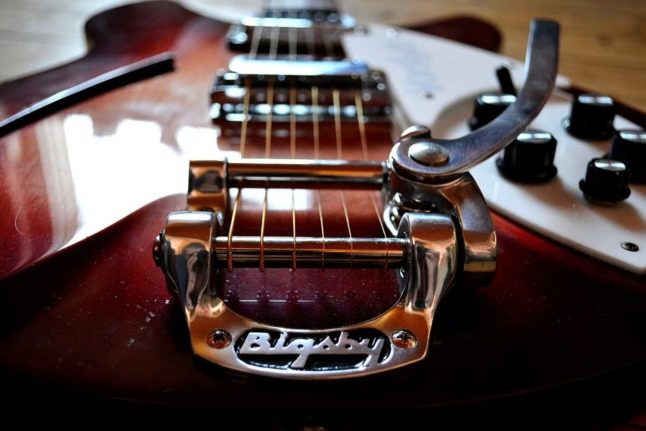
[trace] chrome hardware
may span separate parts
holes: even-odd
[[[454,224],[450,216],[439,214],[406,214],[401,221],[397,239],[388,240],[400,247],[400,259],[405,245],[404,271],[400,272],[401,283],[404,287],[397,303],[381,315],[358,324],[320,330],[278,327],[251,320],[233,311],[217,296],[215,287],[209,284],[212,274],[221,263],[218,259],[216,216],[210,212],[185,211],[170,214],[160,244],[161,258],[165,272],[183,305],[195,354],[224,367],[255,374],[293,379],[327,379],[362,376],[400,367],[426,357],[432,323],[439,300],[453,283],[457,273],[460,249]],[[308,358],[326,356],[334,365],[318,366],[316,361],[308,362]]]
[[[411,332],[407,330],[400,330],[393,333],[392,335],[393,345],[394,343],[397,347],[409,349],[416,347],[417,343],[417,337]]]
[[[268,161],[264,159],[245,159],[245,162],[229,162],[225,160],[191,161],[189,171],[189,187],[187,203],[188,209],[194,211],[206,210],[214,212],[217,216],[219,226],[223,226],[223,220],[227,213],[230,188],[248,188],[265,187],[270,183],[272,188],[323,188],[332,185],[344,188],[361,188],[378,190],[382,188],[386,169],[385,164],[378,162],[356,162],[328,160],[324,161],[309,161],[289,159],[285,160],[275,159]]]
[[[411,140],[405,145],[396,145],[391,154],[391,159],[396,165],[396,170],[408,176],[427,182],[445,182],[458,175],[464,173],[477,164],[483,161],[502,149],[516,138],[538,114],[552,93],[557,73],[558,57],[559,25],[555,22],[546,20],[532,20],[526,58],[526,71],[525,84],[517,98],[502,114],[488,124],[461,138],[450,140],[431,139],[434,143],[448,151],[448,161],[440,165],[426,165],[418,163],[408,156],[409,147],[415,144],[415,140]]]
[[[206,342],[211,347],[215,349],[223,349],[227,347],[231,344],[232,338],[230,334],[226,330],[216,329],[208,335]]]
[[[295,259],[299,267],[352,267],[356,268],[377,267],[399,268],[403,266],[408,243],[404,240],[399,238],[352,238],[354,239],[332,237],[320,238],[266,237],[268,238],[232,236],[230,244],[227,236],[218,236],[213,239],[213,250],[216,264],[220,267],[225,267],[230,254],[235,267],[258,267],[261,248],[265,267],[289,267]]]
[[[408,213],[438,213],[450,214],[460,221],[457,226],[464,242],[464,260],[462,270],[467,274],[477,275],[494,271],[497,252],[496,240],[494,227],[485,201],[477,185],[469,173],[464,174],[450,182],[438,184],[430,184],[403,177],[393,169],[389,176],[389,186],[384,192],[384,223],[391,234],[395,234],[398,230],[404,215]]]
[[[314,115],[321,121],[333,119],[337,108],[342,119],[351,119],[355,122],[357,117],[356,98],[357,93],[361,98],[363,115],[371,121],[388,121],[392,110],[387,82],[383,72],[369,69],[364,63],[346,60],[318,60],[306,59],[298,62],[260,57],[252,59],[245,56],[238,56],[231,61],[230,70],[218,72],[211,94],[211,119],[226,124],[230,122],[242,122],[246,119],[253,122],[264,122],[271,112],[273,122],[288,122],[292,113],[299,119],[311,120]],[[334,105],[333,91],[338,91],[338,107]],[[268,102],[268,86],[272,87],[272,101]],[[313,100],[312,88],[316,88],[316,100]]]
[[[189,211],[171,212],[164,230],[155,242],[154,255],[183,304],[194,354],[227,368],[260,375],[294,379],[331,379],[362,376],[398,368],[423,359],[428,353],[432,325],[439,301],[460,275],[490,274],[495,270],[496,238],[490,213],[477,185],[466,169],[504,147],[530,121],[552,90],[555,68],[558,28],[554,23],[538,22],[533,25],[533,49],[530,56],[529,79],[515,104],[489,125],[463,138],[448,143],[431,138],[430,130],[420,126],[406,129],[385,163],[365,162],[294,160],[195,161],[190,164]],[[216,273],[250,265],[257,262],[261,271],[267,266],[289,267],[307,266],[363,268],[376,265],[388,268],[398,268],[399,298],[388,310],[362,322],[324,329],[286,328],[253,320],[233,311],[218,294]],[[236,213],[243,188],[349,188],[382,191],[385,238],[326,237],[297,237],[281,237],[261,236],[237,236],[233,234],[234,217],[227,228],[224,222]],[[229,209],[230,189],[238,189],[233,210]]]
[[[260,27],[298,28],[300,29],[309,28],[350,30],[354,28],[356,24],[356,20],[352,17],[348,15],[326,14],[326,16],[321,16],[318,20],[314,16],[306,17],[262,17],[246,16],[241,19],[241,24],[247,28]]]
[[[195,161],[191,163],[189,211],[172,213],[156,247],[162,266],[183,303],[195,353],[222,366],[251,373],[295,379],[324,379],[361,376],[399,367],[422,359],[426,356],[435,310],[442,296],[452,285],[459,272],[487,272],[495,269],[495,236],[488,210],[469,174],[443,186],[429,185],[422,192],[430,206],[426,208],[410,208],[399,218],[388,222],[392,235],[385,238],[283,237],[226,235],[229,229],[220,222],[227,219],[230,189],[260,188],[270,184],[275,188],[348,188],[383,191],[386,201],[396,195],[405,200],[415,196],[416,188],[402,186],[403,179],[385,163],[366,162],[281,160],[258,160],[237,161]],[[207,281],[216,279],[213,272],[259,265],[266,267],[347,267],[351,269],[373,267],[396,268],[400,285],[400,299],[381,315],[357,324],[319,330],[278,327],[249,319],[233,311],[217,293],[218,289]],[[322,357],[326,360],[308,360]],[[196,211],[201,207],[209,211]]]
[[[428,127],[420,125],[414,125],[405,129],[400,135],[400,139],[418,138],[422,138],[431,139],[431,131]]]
[[[352,31],[357,25],[356,20],[351,16],[344,14],[340,14],[333,10],[303,10],[299,4],[297,8],[284,8],[280,10],[273,10],[266,16],[251,16],[243,17],[239,23],[231,26],[227,35],[230,46],[235,49],[246,49],[253,43],[254,34],[259,45],[266,44],[273,40],[281,47],[292,43],[297,45],[299,49],[304,49],[310,52],[314,50],[330,55],[324,46],[332,41],[337,41],[342,33]]]
[[[228,212],[229,188],[261,188],[269,184],[274,188],[338,188],[351,189],[382,190],[386,204],[384,211],[384,223],[392,235],[396,235],[403,215],[407,212],[438,212],[451,215],[460,221],[459,229],[465,242],[465,252],[464,271],[468,273],[485,273],[495,270],[496,245],[494,228],[488,213],[488,208],[471,174],[465,174],[446,184],[428,184],[403,177],[395,170],[389,170],[388,164],[375,162],[324,161],[247,159],[243,161],[191,161],[190,166],[190,181],[187,208],[194,211],[205,210],[214,211],[220,227]],[[335,249],[332,238],[327,238],[330,244],[325,247],[309,239],[301,244],[308,250],[326,248],[330,254]],[[259,248],[259,239],[239,238],[249,246],[255,241],[257,251]],[[285,249],[291,247],[292,237],[283,239]],[[266,238],[263,245],[271,250],[273,240]],[[362,246],[358,244],[352,250],[358,254]],[[278,250],[280,240],[276,239],[275,245]],[[338,244],[348,243],[339,239]],[[408,143],[405,138],[399,143]]]
[[[496,247],[495,232],[490,218],[481,216],[486,210],[486,204],[475,182],[467,170],[500,150],[515,139],[539,112],[552,92],[557,72],[559,27],[554,21],[536,20],[532,23],[527,53],[526,74],[526,83],[516,101],[492,122],[465,136],[454,140],[440,140],[431,138],[430,133],[422,128],[415,128],[405,131],[393,148],[389,157],[390,177],[390,187],[385,193],[384,221],[391,233],[396,232],[401,219],[408,212],[440,212],[457,215],[465,245],[464,272],[469,273],[493,272],[495,265]]]
[[[448,151],[440,145],[431,141],[418,141],[409,147],[409,157],[418,163],[428,166],[440,166],[445,164],[448,162],[449,156]]]
[[[240,55],[233,58],[229,64],[230,72],[237,73],[240,78],[244,79],[251,76],[267,76],[304,77],[299,82],[325,81],[332,79],[339,78],[351,83],[369,72],[369,68],[365,63],[355,60],[340,59],[336,60],[310,60],[302,58],[297,62],[287,57],[283,58],[257,57],[253,58],[246,56]]]

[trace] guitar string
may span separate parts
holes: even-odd
[[[231,215],[231,219],[228,232],[227,241],[227,268],[230,273],[233,269],[232,239],[240,201],[242,192],[242,188],[238,188],[236,197]],[[243,113],[243,122],[241,132],[241,142],[240,147],[241,157],[245,157],[246,149],[248,114],[250,100],[251,86],[250,80],[247,80],[246,87],[246,91],[243,103],[244,104]],[[263,30],[263,26],[258,26],[253,30],[249,56],[252,59],[256,58],[259,50],[260,40]]]
[[[368,160],[368,149],[366,135],[365,123],[365,119],[363,111],[363,105],[360,93],[356,90],[354,97],[356,117],[357,117],[357,124],[359,129],[363,160]]]
[[[341,120],[340,91],[335,89],[333,93],[333,101],[334,105],[337,158],[341,160],[343,153],[343,143],[341,131]],[[274,91],[274,81],[270,80],[267,91],[267,103],[269,107],[266,131],[265,157],[270,157],[271,151]],[[365,161],[368,157],[368,152],[362,101],[358,91],[355,95],[355,104],[358,128],[360,133],[362,152]],[[312,93],[312,112],[315,158],[319,159],[319,146],[318,87],[314,86],[310,89]],[[293,84],[290,90],[290,155],[293,159],[296,153],[295,142],[295,114],[293,109],[295,105],[295,90]],[[264,232],[266,216],[268,190],[265,189],[263,208],[261,232],[261,270],[264,270]],[[292,189],[292,200],[293,266],[294,271],[296,267],[296,225],[295,196],[294,189]],[[341,192],[341,197],[350,243],[351,254],[350,258],[351,266],[353,261],[353,253],[352,234],[348,210],[345,196],[345,192]],[[315,190],[322,238],[325,238],[324,220],[319,190]],[[277,47],[279,31],[273,30],[270,47],[270,56],[274,58],[277,56]],[[371,202],[384,237],[387,237],[374,196],[370,194]],[[295,34],[290,31],[289,40],[290,59],[296,57],[296,47]],[[248,100],[245,104],[245,113],[241,141],[246,141],[246,124],[248,105]],[[233,230],[238,201],[241,193],[239,192],[236,199],[230,232],[230,237]],[[328,55],[332,54],[329,44],[330,40],[324,37],[324,41]],[[322,268],[324,265],[324,252],[322,252],[321,259]],[[313,45],[307,44],[310,52],[314,51]],[[255,50],[257,51],[259,42],[255,42]],[[258,33],[258,41],[262,32],[262,28]],[[247,91],[246,96],[251,92]],[[244,144],[240,145],[244,148]]]
[[[337,159],[342,159],[343,151],[343,143],[341,131],[341,116],[340,97],[340,93],[338,89],[334,89],[333,92],[334,118],[335,128]]]
[[[319,95],[319,90],[317,86],[312,86],[311,91],[312,107],[311,105],[312,113],[313,141],[314,147],[314,157],[317,161],[320,157],[319,150],[320,141],[319,130],[318,103]],[[315,194],[316,198],[320,223],[322,243],[321,260],[321,268],[325,268],[325,234],[323,214],[320,195],[320,191],[317,189]]]
[[[289,27],[288,31],[289,49],[289,57],[291,60],[295,60],[297,56],[297,29],[294,27]],[[289,15],[292,18],[297,18],[297,11],[291,11]]]
[[[270,80],[268,85],[266,101],[269,108],[267,117],[265,147],[265,157],[269,158],[271,154],[274,93],[274,81]],[[343,155],[343,144],[341,130],[340,91],[335,89],[333,93],[335,120],[337,158],[341,159]],[[313,127],[315,154],[315,159],[319,157],[318,103],[318,87],[312,87]],[[293,109],[295,105],[295,91],[292,83],[290,90],[290,156],[294,159],[296,150],[295,145],[295,114]],[[267,207],[267,189],[265,189],[265,197],[263,201],[263,210],[261,232],[261,270],[264,269],[264,231]],[[296,231],[295,210],[295,196],[294,189],[292,189],[292,217],[293,249],[293,268],[295,269],[296,262],[295,255]],[[269,53],[272,58],[277,57],[279,29],[274,27],[271,36]],[[341,196],[350,241],[351,255],[351,265],[353,260],[352,245],[352,235],[347,205],[344,191]],[[365,125],[360,121],[363,117],[362,113],[358,115],[360,132],[362,137],[362,148],[365,159],[367,154],[367,146],[365,138]],[[320,221],[322,238],[324,236],[324,224],[320,199],[320,194],[317,189],[316,195]],[[295,48],[294,33],[289,33],[289,41],[290,57],[295,57]],[[328,55],[332,54],[329,44],[329,39],[324,37],[324,41]],[[259,44],[257,40],[255,46],[256,53]],[[361,111],[363,107],[359,106],[357,112]],[[243,134],[246,142],[246,129]],[[375,210],[374,197],[371,196]],[[312,46],[308,45],[309,50],[313,50]],[[239,193],[236,200],[240,197]],[[357,105],[355,96],[355,105]]]
[[[268,190],[266,187],[264,190],[264,194],[262,210],[261,218],[260,239],[260,249],[259,270],[263,273],[265,268],[264,251],[264,247],[265,229],[267,210],[268,194]]]
[[[268,107],[267,124],[266,122],[265,157],[269,158],[271,154],[274,93],[274,80],[270,79],[268,86],[266,100]],[[245,157],[246,153],[247,129],[251,89],[250,79],[246,83],[246,90],[243,105],[243,121],[240,142],[240,149],[241,157]],[[228,239],[228,268],[232,271],[232,239],[242,191],[239,188],[232,213]],[[315,158],[319,157],[318,103],[318,88],[312,87],[313,109],[313,125],[315,145]],[[342,140],[340,132],[340,95],[338,90],[334,90],[335,108],[335,126],[337,130],[337,157],[342,158]],[[290,157],[295,158],[295,117],[293,109],[295,105],[295,92],[293,86],[290,90],[291,121],[290,130],[291,134],[290,145]],[[264,271],[264,232],[266,220],[268,190],[266,188],[263,203],[263,211],[261,225],[261,258],[260,267]],[[258,55],[263,27],[256,27],[253,32],[250,57],[254,58]],[[277,57],[280,28],[274,27],[270,37],[269,55],[272,59]],[[295,257],[296,231],[295,204],[295,196],[294,189],[292,189],[293,261],[294,270],[296,263]],[[290,58],[294,58],[296,54],[296,35],[293,31],[289,33]],[[317,203],[321,225],[321,233],[324,238],[324,226],[320,196],[317,189]],[[345,195],[341,194],[350,237],[351,233]],[[324,37],[325,47],[328,55],[332,55],[328,39]],[[309,50],[314,53],[313,40],[308,45]]]
[[[277,58],[278,46],[278,39],[279,41],[281,27],[276,26],[272,28],[272,29],[270,37],[269,58],[271,59],[275,59]]]
[[[327,56],[331,58],[335,57],[335,51],[334,46],[339,43],[339,36],[337,32],[333,31],[324,33],[320,30],[322,37],[326,52]],[[327,1],[327,7],[331,10],[336,10],[338,9],[335,2]]]
[[[320,225],[322,243],[321,260],[321,268],[325,268],[325,233],[322,208],[320,196],[320,191],[317,189],[315,194],[317,203]]]
[[[274,98],[274,79],[269,77],[266,95],[266,103],[268,107],[265,128],[265,158],[270,158],[271,154],[272,138],[272,124],[273,120]]]
[[[329,34],[320,30],[319,29],[319,34],[321,35],[325,49],[327,57],[332,58],[334,57],[334,49],[330,40]]]
[[[249,108],[251,92],[251,80],[247,79],[245,87],[245,96],[243,102],[243,122],[241,126],[240,153],[243,159],[246,155],[246,146]],[[232,247],[232,238],[238,211],[239,204],[242,192],[242,189],[238,189],[232,212],[227,241],[227,265],[229,273],[233,270]],[[262,26],[256,26],[253,31],[249,55],[249,59],[255,59],[258,54],[263,28]],[[265,1],[266,6],[269,1]]]
[[[314,154],[314,158],[318,160],[320,156],[319,153],[320,138],[319,133],[318,103],[319,97],[319,90],[317,86],[313,86],[311,89],[312,108],[312,118],[313,134]]]
[[[264,27],[260,26],[256,26],[258,27],[254,27],[250,49],[249,58],[254,60],[257,56],[260,44],[260,40],[263,30]]]
[[[316,52],[314,35],[314,31],[307,31],[309,32],[305,32],[306,36],[306,40],[308,52],[312,57],[316,57]]]
[[[296,94],[294,79],[293,78],[290,87],[290,95],[289,99],[290,109],[290,158],[294,159],[296,156],[296,118],[295,114]],[[295,189],[291,188],[292,218],[292,235],[293,239],[292,246],[292,271],[295,272],[296,268],[296,218],[295,195]]]
[[[246,155],[247,129],[248,126],[250,101],[251,93],[251,79],[247,78],[245,84],[245,93],[243,101],[243,119],[241,127],[240,146],[240,155],[243,159]]]
[[[319,98],[319,87],[315,85],[311,87],[312,130],[313,134],[314,158],[317,161],[320,157],[320,145],[319,122],[318,112],[319,108],[318,104]],[[321,258],[321,268],[325,268],[325,227],[320,193],[320,189],[316,189],[315,194],[319,218],[322,243]],[[308,54],[315,58],[314,36],[312,32],[305,32]]]
[[[290,156],[293,160],[296,156],[296,116],[295,112],[296,102],[296,95],[295,78],[292,78],[290,85],[289,96],[290,120]],[[296,218],[295,195],[295,189],[291,188],[292,218],[292,273],[296,272]],[[289,34],[289,55],[292,60],[296,59],[297,55],[297,34],[295,28],[291,27]],[[293,17],[296,17],[295,12]]]
[[[265,129],[265,158],[271,158],[272,133],[274,101],[274,78],[269,78],[268,82],[266,100],[268,108]],[[267,216],[268,188],[265,186],[261,218],[260,240],[259,245],[260,249],[259,270],[264,273],[265,266],[264,255],[265,243],[264,245],[266,220]],[[278,47],[279,27],[274,27],[270,35],[269,59],[276,59]]]
[[[293,78],[290,86],[289,93],[290,115],[290,158],[296,158],[296,116],[295,112],[296,100],[296,90]]]
[[[251,80],[248,79],[245,86],[246,90],[243,102],[243,122],[241,126],[240,149],[240,154],[243,159],[246,155],[246,146],[249,108],[251,93]],[[227,268],[230,273],[233,269],[232,244],[232,239],[242,191],[239,187],[232,211],[227,240]],[[249,59],[255,59],[258,54],[263,28],[262,26],[256,26],[253,31],[249,55]]]
[[[295,195],[295,189],[291,188],[292,210],[292,236],[293,240],[292,247],[292,272],[296,272],[296,218]]]
[[[362,149],[363,157],[364,160],[368,160],[368,151],[365,120],[363,109],[363,102],[359,91],[357,91],[354,98],[355,102],[356,113]],[[372,205],[384,239],[387,239],[387,236],[384,224],[373,192],[370,192],[369,194]],[[386,241],[386,262],[386,267],[389,255],[389,247]]]
[[[350,266],[352,269],[353,263],[353,239],[350,222],[345,196],[345,191],[341,191],[341,200],[348,232],[348,240],[350,248]]]
[[[232,244],[232,239],[235,223],[239,205],[242,192],[242,189],[238,189],[232,212],[229,228],[227,240],[227,268],[230,273],[233,269]]]
[[[319,159],[319,153],[320,139],[319,130],[318,107],[319,91],[317,86],[311,86],[312,112],[312,120],[314,147],[314,155],[315,159]],[[296,266],[296,223],[295,200],[295,195],[292,193],[292,211],[293,237],[294,241],[293,248],[293,269],[295,272]],[[315,193],[316,198],[321,231],[321,237],[324,241],[325,235],[324,224],[322,208],[320,196],[320,191],[317,189]],[[315,56],[314,36],[312,32],[306,32],[306,39],[307,47],[310,55]],[[291,142],[291,151],[292,157],[295,157],[295,115],[292,115]],[[324,256],[325,244],[323,240],[323,249],[321,255],[321,267],[324,267]],[[291,103],[292,109],[295,105],[295,100],[293,97]]]
[[[341,160],[343,153],[343,145],[341,125],[341,119],[340,94],[338,89],[333,89],[334,118],[337,154],[337,159]],[[348,232],[348,236],[350,248],[350,268],[353,264],[353,245],[352,234],[348,211],[345,195],[345,191],[341,191],[341,201],[345,219]]]

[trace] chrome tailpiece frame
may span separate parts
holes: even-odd
[[[401,222],[398,237],[387,240],[393,252],[388,259],[399,260],[401,283],[405,286],[397,303],[382,314],[370,320],[352,325],[318,330],[278,327],[249,319],[231,310],[210,283],[216,270],[226,270],[226,257],[219,260],[217,221],[213,212],[172,212],[159,242],[161,262],[172,286],[179,296],[186,314],[193,350],[199,356],[224,367],[248,373],[294,379],[324,379],[361,376],[396,368],[422,359],[426,355],[433,318],[440,297],[453,283],[458,270],[460,247],[454,222],[445,214],[406,214]],[[379,258],[379,244],[354,244],[354,267],[361,266],[360,256],[375,260]],[[280,262],[280,244],[268,237],[265,244],[265,259]],[[344,254],[342,250],[332,247],[316,247],[316,239],[310,239],[310,245],[304,252],[311,251]],[[335,265],[335,260],[326,258],[325,267]],[[325,358],[325,366],[316,366],[319,358]]]
[[[467,283],[474,278],[493,273],[496,259],[496,237],[489,210],[476,184],[467,169],[503,148],[537,115],[555,84],[558,44],[558,25],[548,21],[533,22],[528,59],[528,79],[516,103],[490,124],[466,137],[450,142],[433,139],[428,128],[417,126],[407,129],[393,148],[387,162],[377,162],[244,159],[240,161],[191,161],[188,210],[171,213],[164,229],[155,241],[154,258],[166,275],[169,285],[178,296],[185,313],[194,354],[226,368],[257,375],[304,380],[333,379],[364,376],[398,368],[424,359],[429,352],[431,329],[440,299],[460,279]],[[218,293],[216,272],[257,264],[260,259],[263,265],[280,267],[313,266],[325,262],[325,267],[347,267],[349,271],[363,267],[388,267],[396,271],[400,288],[399,298],[391,307],[373,318],[355,324],[319,329],[281,327],[248,318],[231,309]],[[227,222],[231,214],[230,190],[269,186],[273,188],[320,188],[381,190],[383,198],[383,221],[387,231],[385,238],[366,238],[235,236]]]
[[[155,247],[157,260],[184,307],[194,353],[221,366],[249,373],[295,379],[324,379],[361,376],[399,367],[422,359],[426,355],[433,318],[440,298],[453,284],[462,267],[464,246],[461,223],[457,212],[408,212],[398,220],[395,234],[379,238],[230,236],[226,225],[230,188],[242,189],[267,184],[273,187],[381,189],[390,194],[391,173],[387,163],[283,160],[249,160],[241,162],[211,161],[191,162],[192,187],[188,200],[191,210],[171,213]],[[355,324],[318,330],[279,327],[250,319],[232,310],[218,294],[218,286],[213,285],[215,272],[256,265],[261,259],[264,267],[290,267],[297,264],[299,269],[312,266],[343,267],[350,271],[366,267],[391,268],[398,273],[400,297],[392,307],[372,319]],[[477,207],[478,216],[486,220],[487,231],[481,234],[488,242],[475,247],[489,249],[487,269],[493,269],[495,257],[495,237],[487,208],[477,188],[467,186],[469,203]]]

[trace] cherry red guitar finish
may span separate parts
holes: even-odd
[[[418,365],[378,377],[342,382],[298,383],[241,376],[193,358],[181,310],[151,258],[151,242],[169,212],[185,207],[185,197],[161,188],[158,199],[107,228],[61,251],[83,222],[76,209],[79,194],[70,196],[66,169],[43,159],[60,156],[62,144],[84,122],[70,123],[69,116],[92,115],[94,136],[119,137],[118,127],[126,118],[163,125],[156,140],[178,147],[178,131],[187,125],[201,131],[212,127],[207,114],[207,94],[216,68],[225,66],[231,55],[224,46],[225,24],[196,15],[170,3],[148,2],[108,11],[89,20],[86,30],[93,47],[86,57],[63,67],[0,86],[0,110],[9,115],[40,99],[112,69],[170,50],[177,56],[177,71],[93,98],[10,133],[0,139],[0,191],[5,207],[0,216],[4,251],[0,254],[0,310],[0,369],[13,392],[24,384],[32,391],[91,395],[105,399],[189,407],[217,416],[234,411],[321,413],[329,409],[361,415],[398,415],[440,406],[556,388],[602,375],[643,379],[643,361],[646,357],[646,280],[561,247],[494,214],[500,249],[496,276],[489,287],[473,289],[464,282],[441,305],[428,358]],[[480,21],[463,19],[420,26],[425,31],[496,50],[500,41],[497,32]],[[111,172],[117,179],[129,165],[111,158]],[[623,392],[605,393],[603,400],[621,399]],[[142,144],[135,139],[116,149],[120,151]],[[151,185],[155,179],[144,178],[134,188]],[[625,384],[618,383],[614,390],[627,391]],[[148,154],[154,168],[158,154]],[[638,123],[646,126],[643,114]]]

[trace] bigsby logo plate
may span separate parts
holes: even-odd
[[[371,319],[341,327],[321,329],[287,328],[259,322],[244,316],[229,308],[223,299],[217,296],[217,290],[210,285],[212,265],[218,265],[217,245],[222,241],[213,233],[216,227],[216,216],[213,212],[173,212],[169,217],[163,238],[160,243],[170,278],[174,282],[185,309],[194,352],[205,359],[228,368],[259,375],[292,379],[331,379],[364,376],[393,369],[422,360],[426,355],[431,326],[438,300],[453,282],[458,252],[455,227],[449,216],[436,214],[405,214],[399,227],[409,239],[409,257],[405,271],[400,271],[401,285],[405,286],[397,302],[383,313]],[[435,241],[424,241],[426,232],[432,232]],[[428,248],[427,244],[437,244],[439,248]],[[402,238],[403,234],[392,241],[394,245]],[[425,274],[438,274],[430,278]]]
[[[391,352],[391,347],[388,338],[377,330],[338,331],[334,332],[311,334],[271,331],[259,329],[253,329],[243,334],[236,343],[236,354],[241,361],[256,367],[289,369],[293,370],[314,371],[347,370],[371,368],[387,360]]]

